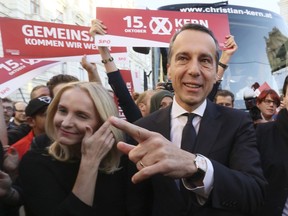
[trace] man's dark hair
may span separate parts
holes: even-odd
[[[53,99],[54,96],[53,93],[53,89],[59,84],[72,82],[76,82],[80,80],[79,79],[71,75],[65,74],[58,74],[60,75],[56,75],[51,78],[47,83],[47,87],[49,88],[50,95]]]
[[[42,85],[38,85],[33,88],[30,93],[30,99],[34,98],[33,97],[33,93],[37,90],[41,88],[47,88],[47,86],[40,84]]]
[[[227,90],[223,90],[225,89],[221,90],[218,90],[215,96],[214,101],[215,103],[218,96],[226,97],[229,96],[233,99],[232,100],[233,104],[235,99],[235,97],[234,95],[231,91]]]
[[[217,49],[216,56],[216,62],[218,66],[219,56],[219,45],[217,40],[213,32],[209,29],[202,25],[189,23],[187,24],[186,24],[178,31],[174,34],[170,41],[168,53],[168,61],[166,62],[170,63],[171,61],[172,54],[172,50],[174,43],[174,42],[179,34],[185,30],[191,30],[200,31],[209,34],[213,39],[216,45],[216,51]]]
[[[6,97],[2,99],[2,103],[3,102],[13,103],[13,102],[10,98]]]

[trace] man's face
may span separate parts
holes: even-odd
[[[3,103],[4,116],[6,124],[8,124],[11,117],[12,117],[13,113],[13,106],[12,102],[3,102],[2,105]]]
[[[15,105],[15,114],[14,118],[16,121],[17,122],[21,124],[22,123],[26,122],[25,107],[26,109],[27,104],[23,102],[17,102]]]
[[[43,96],[50,96],[50,93],[48,87],[44,87],[44,86],[40,88],[39,87],[36,91],[35,89],[34,91],[31,95],[31,99],[37,98]]]
[[[233,108],[233,102],[231,96],[224,96],[218,95],[216,99],[215,103],[220,105],[223,106],[229,107]]]
[[[206,33],[194,30],[185,30],[179,34],[175,40],[172,49],[171,63],[168,66],[168,76],[172,81],[173,86],[175,93],[175,99],[185,110],[192,111],[198,107],[206,98],[210,92],[216,80],[216,59],[217,47],[212,37]]]
[[[33,130],[35,136],[39,135],[43,133],[45,133],[45,125],[46,117],[47,113],[46,112],[41,114],[39,113],[37,114],[33,117],[27,117],[27,120],[30,126]]]

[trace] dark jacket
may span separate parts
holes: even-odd
[[[205,205],[201,207],[195,201],[195,194],[190,191],[188,200],[181,195],[173,179],[161,175],[157,175],[151,178],[154,191],[154,215],[165,216],[185,215],[206,216],[229,216],[251,215],[262,205],[266,182],[262,172],[259,153],[257,148],[255,132],[252,121],[248,114],[240,110],[233,109],[217,105],[207,100],[207,106],[201,121],[200,127],[194,152],[202,154],[210,159],[214,168],[214,185],[209,198]],[[152,131],[158,132],[170,140],[171,118],[170,114],[171,106],[153,113],[146,117],[139,120],[135,123],[140,126]]]
[[[268,182],[268,188],[266,197],[264,205],[258,215],[265,216],[281,216],[282,214],[285,203],[288,196],[288,162],[287,158],[288,154],[288,113],[287,109],[282,109],[279,113],[275,122],[259,123],[256,130],[258,146],[261,155],[263,171],[266,178]]]

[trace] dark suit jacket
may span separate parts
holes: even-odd
[[[269,184],[266,198],[264,206],[258,215],[265,216],[281,216],[286,200],[288,196],[288,162],[287,158],[288,154],[288,144],[284,140],[276,125],[276,122],[268,122],[270,123],[258,124],[256,131],[258,145],[261,156],[264,174]]]
[[[249,114],[239,110],[219,106],[207,100],[207,107],[202,118],[200,128],[197,137],[195,152],[204,155],[210,159],[214,168],[214,184],[213,189],[207,202],[204,206],[199,207],[195,201],[195,193],[189,192],[189,200],[183,198],[178,189],[173,179],[161,175],[157,175],[151,178],[154,191],[154,215],[172,215],[205,215],[209,216],[240,215],[249,215],[257,209],[262,202],[266,182],[262,172],[259,153],[257,149],[256,142],[255,131]],[[170,112],[172,106],[155,112],[150,115],[134,123],[149,130],[161,133],[163,136],[170,140],[171,118]]]

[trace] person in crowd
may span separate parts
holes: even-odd
[[[15,128],[22,124],[26,123],[25,109],[27,105],[28,104],[22,101],[16,101],[18,102],[14,102],[13,107],[13,120],[11,121],[10,122],[8,126],[9,129],[8,130]]]
[[[156,215],[189,215],[230,216],[249,215],[256,212],[263,202],[266,184],[261,166],[260,157],[256,142],[255,130],[249,114],[240,110],[219,106],[207,99],[216,78],[218,59],[218,44],[212,32],[204,26],[195,24],[185,24],[171,39],[168,56],[168,76],[172,83],[175,95],[171,106],[154,112],[132,124],[124,120],[114,117],[109,118],[110,123],[115,127],[121,129],[134,139],[126,142],[119,142],[117,146],[123,152],[136,164],[138,171],[132,178],[133,183],[139,183],[145,180],[152,183],[154,192],[153,201],[154,207],[152,212]],[[188,114],[189,120],[186,125]]]
[[[15,143],[10,146],[6,155],[4,162],[4,167],[6,172],[11,176],[15,173],[17,173],[18,165],[19,161],[21,160],[23,156],[30,148],[33,138],[41,134],[44,134],[45,132],[46,111],[52,99],[48,96],[43,96],[41,97],[30,100],[25,110],[27,118],[27,122],[31,128],[30,132],[25,136]],[[15,174],[13,178],[15,180]]]
[[[9,124],[11,117],[12,119],[13,113],[13,102],[9,97],[8,99],[7,97],[2,99],[2,104],[4,113],[4,117],[7,129],[9,129]]]
[[[9,130],[8,131],[8,143],[10,147],[13,143],[14,144],[23,138],[27,136],[29,137],[29,132],[31,137],[32,133],[31,135],[31,129],[32,129],[29,122],[24,123],[26,124],[21,124],[20,126],[13,128]],[[46,97],[45,95],[44,98]],[[32,100],[34,100],[33,98]]]
[[[104,67],[108,78],[108,82],[118,100],[118,103],[122,110],[128,122],[133,122],[137,120],[142,117],[142,115],[138,107],[130,94],[128,89],[121,75],[121,74],[114,61],[114,59],[111,55],[110,50],[106,47],[98,47],[99,52],[101,56]],[[94,19],[91,23],[90,33],[93,37],[97,34],[101,35],[106,34],[105,27],[100,20]],[[94,67],[83,67],[86,68],[92,68],[96,72],[98,68]],[[87,73],[93,73],[91,70]]]
[[[72,82],[76,82],[80,80],[76,77],[71,75],[65,74],[59,74],[50,78],[50,79],[46,84],[48,88],[50,93],[50,97],[53,98],[54,98],[55,94],[59,91],[59,89],[67,83]]]
[[[288,151],[288,106],[279,111],[276,121],[269,122],[264,124],[259,124],[256,129],[257,140],[258,146],[261,156],[261,160],[264,174],[268,182],[268,189],[265,198],[264,206],[260,210],[257,215],[262,216],[277,216],[288,215],[288,163],[287,159]],[[283,86],[283,99],[287,104],[288,100],[288,76],[286,76]]]
[[[49,92],[52,98],[55,96],[55,95],[65,84],[73,82],[77,82],[80,80],[76,77],[71,75],[65,74],[61,74],[51,77],[50,79],[47,83],[47,86],[49,90]],[[92,65],[88,65],[85,54],[82,58],[81,63],[82,67],[87,71],[88,75],[89,81],[96,81],[96,82],[101,84],[101,81],[98,74],[97,69],[95,72],[95,65],[91,64]],[[40,151],[44,148],[48,147],[51,143],[51,141],[49,137],[45,134],[41,134],[33,139],[31,146],[34,150],[40,150]]]
[[[8,143],[7,132],[6,125],[7,127],[6,121],[5,114],[4,114],[7,109],[7,102],[5,106],[2,98],[0,98],[0,137],[1,147],[3,150],[1,155],[3,156],[4,154],[4,149],[5,151],[8,147]],[[3,157],[1,157],[0,164],[1,168],[2,166],[2,161]]]
[[[148,113],[151,113],[160,109],[162,109],[170,105],[173,101],[173,97],[174,95],[170,91],[164,90],[157,90],[154,95],[151,97],[150,102],[150,112]]]
[[[53,142],[49,147],[40,152],[31,150],[24,155],[19,166],[19,180],[22,190],[26,216],[77,215],[144,215],[150,215],[150,193],[145,183],[141,185],[135,185],[130,181],[131,173],[135,172],[136,167],[128,160],[126,156],[122,156],[115,144],[124,138],[121,131],[111,126],[107,119],[111,116],[117,116],[118,112],[115,103],[105,88],[98,84],[91,82],[76,82],[67,84],[60,89],[53,99],[47,111],[46,132]]]
[[[135,90],[132,94],[132,97],[135,103],[136,103],[136,101],[138,98],[140,94],[139,92],[135,92]]]
[[[70,75],[66,75],[60,74],[62,75],[56,75],[51,78],[47,83],[47,88],[38,87],[40,88],[36,87],[31,91],[30,97],[36,97],[42,95],[47,95],[47,89],[49,89],[48,95],[53,95],[66,83],[80,81],[75,77]],[[12,129],[8,133],[8,144],[11,145],[15,143],[24,137],[28,135],[31,131],[31,127],[27,124],[21,124],[21,125]],[[5,202],[7,202],[8,206],[4,211],[11,211],[10,205],[15,205],[20,206],[21,202],[20,196],[18,191],[21,191],[21,188],[14,185],[11,185],[10,190],[6,190],[7,194],[4,196],[8,199],[5,198]],[[51,140],[47,135],[42,133],[42,134],[35,136],[32,141],[31,148],[36,151],[41,151],[51,144]],[[17,166],[18,159],[18,155],[16,150],[13,148],[9,151],[13,153],[10,156],[12,162],[5,166],[13,167]],[[3,184],[5,185],[12,180],[8,174],[3,172],[2,179]],[[18,214],[18,209],[17,207],[15,212],[15,208],[12,208],[14,214]],[[89,78],[93,79],[93,75],[89,75],[88,71]]]
[[[4,116],[4,111],[2,103],[2,99],[0,97],[0,215],[3,216],[17,216],[19,215],[18,210],[18,205],[15,207],[10,205],[9,196],[10,192],[12,189],[11,184],[12,186],[12,181],[8,174],[2,171],[3,170],[3,166],[4,154],[6,151],[8,147],[7,131]],[[8,202],[10,206],[6,206],[6,202]]]
[[[39,85],[35,86],[31,91],[30,94],[30,98],[31,100],[35,98],[38,98],[42,96],[50,96],[49,88],[45,85]]]
[[[260,111],[260,114],[262,118],[261,120],[262,124],[264,122],[274,121],[274,115],[276,114],[277,108],[280,104],[280,98],[276,91],[272,89],[264,89],[257,98],[256,101],[257,106]]]
[[[214,101],[216,104],[228,107],[234,108],[234,102],[235,98],[233,93],[231,91],[227,90],[218,90],[215,96]]]
[[[140,111],[142,116],[144,117],[150,114],[151,98],[156,92],[155,90],[147,90],[141,93],[136,101],[136,105],[137,105]]]

